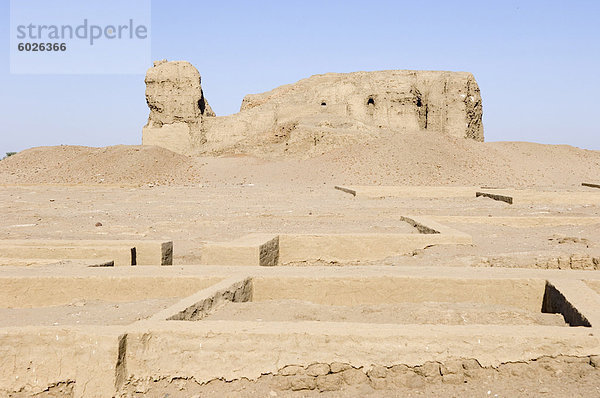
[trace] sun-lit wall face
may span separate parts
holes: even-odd
[[[342,145],[349,140],[363,142],[382,134],[412,133],[427,131],[448,136],[484,141],[481,93],[473,75],[466,72],[413,71],[403,70],[316,75],[260,94],[245,95],[238,113],[222,117],[215,117],[203,94],[198,71],[189,62],[161,60],[149,69],[146,76],[146,99],[150,112],[149,119],[143,130],[143,144],[160,146],[184,155],[195,155],[233,150],[241,153],[256,154],[260,151],[291,154],[306,153],[308,147],[320,147],[323,151]]]

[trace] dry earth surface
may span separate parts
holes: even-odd
[[[454,325],[487,324],[504,325],[509,324],[565,326],[565,321],[561,314],[555,314],[537,313],[507,306],[466,303],[433,302],[367,305],[339,306],[317,304],[300,300],[270,300],[265,302],[226,303],[224,307],[218,309],[204,319],[211,320],[281,321],[296,321],[300,320],[315,321],[379,323],[386,324],[433,324]]]
[[[320,146],[321,154],[308,159],[296,158],[258,158],[242,155],[213,158],[188,158],[159,147],[143,146],[121,146],[98,148],[65,146],[31,148],[0,162],[0,181],[10,184],[66,184],[139,186],[148,184],[161,185],[233,185],[253,183],[263,185],[318,185],[322,184],[381,185],[477,185],[507,187],[560,187],[579,186],[581,182],[597,180],[600,167],[600,152],[580,149],[568,146],[555,146],[521,142],[500,142],[484,143],[427,132],[415,134],[396,134],[389,137],[372,139],[333,150],[325,145]]]
[[[355,197],[333,189],[333,185],[405,185],[484,186],[584,192],[600,191],[579,186],[583,182],[600,182],[600,152],[567,147],[522,143],[483,143],[424,132],[373,140],[324,153],[312,158],[271,159],[237,156],[214,158],[189,158],[158,147],[126,146],[95,148],[62,146],[31,149],[0,161],[0,239],[159,239],[175,241],[174,265],[181,266],[199,264],[204,242],[230,240],[254,232],[303,233],[388,232],[410,233],[415,231],[399,218],[408,214],[446,217],[443,224],[473,236],[473,246],[435,246],[374,262],[333,263],[328,265],[453,266],[567,268],[594,268],[594,259],[600,259],[600,224],[546,226],[542,225],[518,226],[467,222],[463,217],[600,217],[600,204],[508,204],[485,198],[396,198],[368,199]],[[257,381],[213,382],[201,386],[192,380],[157,381],[146,387],[131,387],[131,396],[332,396],[374,396],[583,397],[600,396],[600,372],[589,359],[564,358],[517,364],[506,364],[496,369],[476,369],[451,385],[441,377],[426,380],[417,377],[411,387],[388,380],[383,384],[364,383],[332,392],[302,391],[294,392],[278,390],[276,377],[267,374]],[[231,304],[212,314],[214,319],[337,320],[437,324],[484,323],[565,324],[553,314],[529,313],[511,308],[472,307],[454,303],[423,304],[419,307],[386,305],[340,308],[291,301],[285,302]],[[172,300],[151,299],[128,303],[75,302],[68,306],[27,309],[1,309],[1,325],[96,324],[122,324],[145,318],[171,304]],[[58,397],[67,394],[69,385],[54,388]],[[315,261],[290,265],[324,265]]]
[[[0,308],[0,327],[20,326],[73,325],[125,325],[146,318],[178,301],[177,299],[150,299],[137,301],[116,303],[98,300],[87,300],[82,299],[73,301],[70,305],[30,308]]]

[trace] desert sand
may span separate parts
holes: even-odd
[[[171,124],[186,124],[191,142],[176,141],[170,149],[156,145],[96,147],[66,146],[32,148],[0,161],[0,236],[3,241],[86,240],[173,241],[172,265],[90,267],[95,261],[83,258],[35,258],[0,255],[0,272],[6,304],[0,310],[0,356],[2,363],[0,395],[9,396],[249,396],[489,396],[493,397],[600,396],[600,221],[600,190],[581,183],[600,183],[600,151],[522,142],[483,142],[483,126],[471,125],[459,131],[434,110],[451,107],[449,119],[466,117],[480,123],[481,98],[472,74],[387,72],[377,75],[351,74],[348,87],[380,87],[369,82],[408,76],[416,82],[392,81],[396,94],[335,89],[344,86],[342,75],[322,75],[243,100],[241,113],[219,119],[207,103],[196,70],[180,64],[179,81],[149,71],[150,120],[143,134],[159,143],[182,136]],[[469,243],[426,244],[380,257],[366,239],[407,240],[409,235],[448,234],[448,230],[469,238]],[[231,243],[253,234],[278,237],[274,268],[249,263],[263,254],[262,248]],[[354,239],[356,252],[375,256],[339,260],[328,255],[324,240],[334,236]],[[106,297],[107,279],[151,278],[154,285],[139,285],[124,298]],[[206,246],[215,242],[226,251],[240,251],[241,263],[202,265]],[[399,119],[387,119],[384,129],[371,124],[366,95],[399,111]],[[42,305],[57,290],[78,292],[56,277],[90,280],[88,293],[65,293],[64,300]],[[316,128],[326,122],[339,134],[330,139],[312,140]],[[354,108],[351,118],[334,106],[337,101],[368,107],[364,114]],[[513,196],[514,204],[475,195],[479,191]],[[378,196],[363,195],[359,187],[391,187]],[[198,289],[177,284],[189,277],[204,281]],[[427,127],[419,118],[426,101],[432,111]],[[425,227],[406,224],[404,216],[424,217]],[[309,99],[318,110],[294,111]],[[276,124],[249,119],[276,114]],[[446,80],[456,91],[446,97],[441,88]],[[356,186],[356,196],[333,187]],[[289,127],[281,141],[269,135]],[[284,260],[307,251],[311,253],[294,262]],[[58,372],[52,361],[65,361]]]
[[[120,146],[100,148],[61,146],[32,148],[6,159],[0,165],[0,175],[6,184],[59,184],[139,186],[144,185],[214,185],[233,186],[241,184],[283,185],[292,183],[306,185],[384,185],[451,186],[478,185],[494,187],[523,187],[572,188],[579,187],[583,181],[595,181],[600,164],[600,152],[563,145],[549,145],[521,142],[490,142],[482,143],[424,132],[393,135],[389,137],[368,139],[358,144],[350,144],[341,149],[323,147],[320,154],[308,159],[231,154],[217,157],[187,157],[153,146]]]

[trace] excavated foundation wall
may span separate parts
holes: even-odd
[[[80,397],[170,394],[170,389],[198,393],[202,396],[221,396],[211,389],[216,386],[226,395],[239,383],[282,391],[290,390],[325,391],[362,387],[377,389],[414,388],[437,383],[462,383],[466,380],[484,380],[508,367],[515,367],[508,373],[538,371],[537,364],[563,372],[576,372],[586,378],[597,375],[599,347],[594,328],[600,321],[597,315],[598,299],[593,290],[598,287],[597,280],[587,284],[576,278],[560,277],[547,282],[544,277],[527,278],[528,271],[509,277],[494,272],[483,278],[478,272],[470,278],[430,275],[394,277],[377,272],[366,278],[364,269],[359,274],[337,271],[326,278],[308,277],[294,270],[284,269],[277,278],[258,266],[251,275],[238,269],[229,277],[212,284],[149,318],[124,326],[85,325],[81,326],[12,327],[0,329],[0,356],[6,365],[0,368],[0,395],[29,396],[39,393]],[[561,313],[571,326],[468,324],[462,325],[382,324],[297,321],[212,320],[204,316],[227,303],[262,302],[281,298],[303,299],[330,305],[378,302],[471,301],[493,304],[508,304],[534,312]],[[149,294],[138,284],[133,288],[141,295]],[[165,286],[165,291],[172,291],[174,286]],[[46,277],[44,287],[52,286]],[[103,286],[113,281],[107,278]],[[140,282],[151,282],[145,277]]]
[[[482,367],[476,359],[459,359],[442,363],[436,362],[427,362],[419,366],[396,365],[392,366],[375,365],[368,368],[358,368],[346,363],[315,363],[307,366],[289,365],[281,369],[275,374],[266,374],[253,381],[242,379],[230,381],[215,379],[206,383],[199,382],[193,378],[169,377],[161,377],[139,380],[128,379],[120,381],[118,390],[115,395],[124,397],[141,396],[165,396],[174,392],[188,396],[219,396],[219,394],[230,394],[254,387],[262,387],[267,391],[285,391],[323,392],[330,391],[349,392],[355,389],[368,387],[381,391],[396,391],[403,389],[419,391],[428,385],[442,384],[447,385],[456,385],[484,380],[504,378],[548,378],[568,374],[578,378],[600,377],[600,356],[561,356],[557,357],[543,357],[529,361],[502,364],[497,367]],[[42,389],[26,389],[15,393],[0,389],[0,394],[15,397],[28,397],[34,395],[62,398],[77,396],[76,390],[77,382],[70,380],[53,383]]]
[[[444,362],[427,362],[419,366],[396,365],[392,366],[375,365],[368,368],[356,368],[349,364],[337,362],[329,363],[315,363],[307,366],[289,365],[281,369],[275,374],[266,374],[254,381],[242,380],[227,381],[216,379],[206,383],[199,383],[193,378],[164,378],[148,380],[128,380],[123,386],[121,390],[125,396],[141,394],[162,394],[168,391],[184,391],[188,394],[213,394],[217,391],[224,393],[237,391],[263,385],[266,390],[281,391],[300,391],[309,392],[346,391],[367,386],[375,390],[384,391],[398,391],[398,389],[421,390],[427,385],[438,384],[455,385],[484,380],[503,378],[544,378],[567,373],[572,374],[579,378],[600,376],[600,356],[560,356],[555,358],[543,357],[530,361],[502,364],[497,367],[482,367],[476,359],[460,359]]]

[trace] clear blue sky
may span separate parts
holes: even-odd
[[[236,112],[245,94],[265,91],[317,73],[391,69],[421,69],[467,71],[473,72],[482,90],[486,141],[512,140],[571,145],[600,150],[600,124],[596,119],[600,102],[600,2],[596,1],[405,1],[213,1],[153,0],[152,5],[152,59],[189,60],[200,70],[207,99],[219,116]],[[5,23],[0,24],[1,48],[4,59],[0,73],[1,153],[42,145],[74,144],[96,146],[119,144],[139,144],[148,113],[144,96],[144,69],[137,75],[10,75],[9,70],[9,1],[2,0],[0,7]]]

